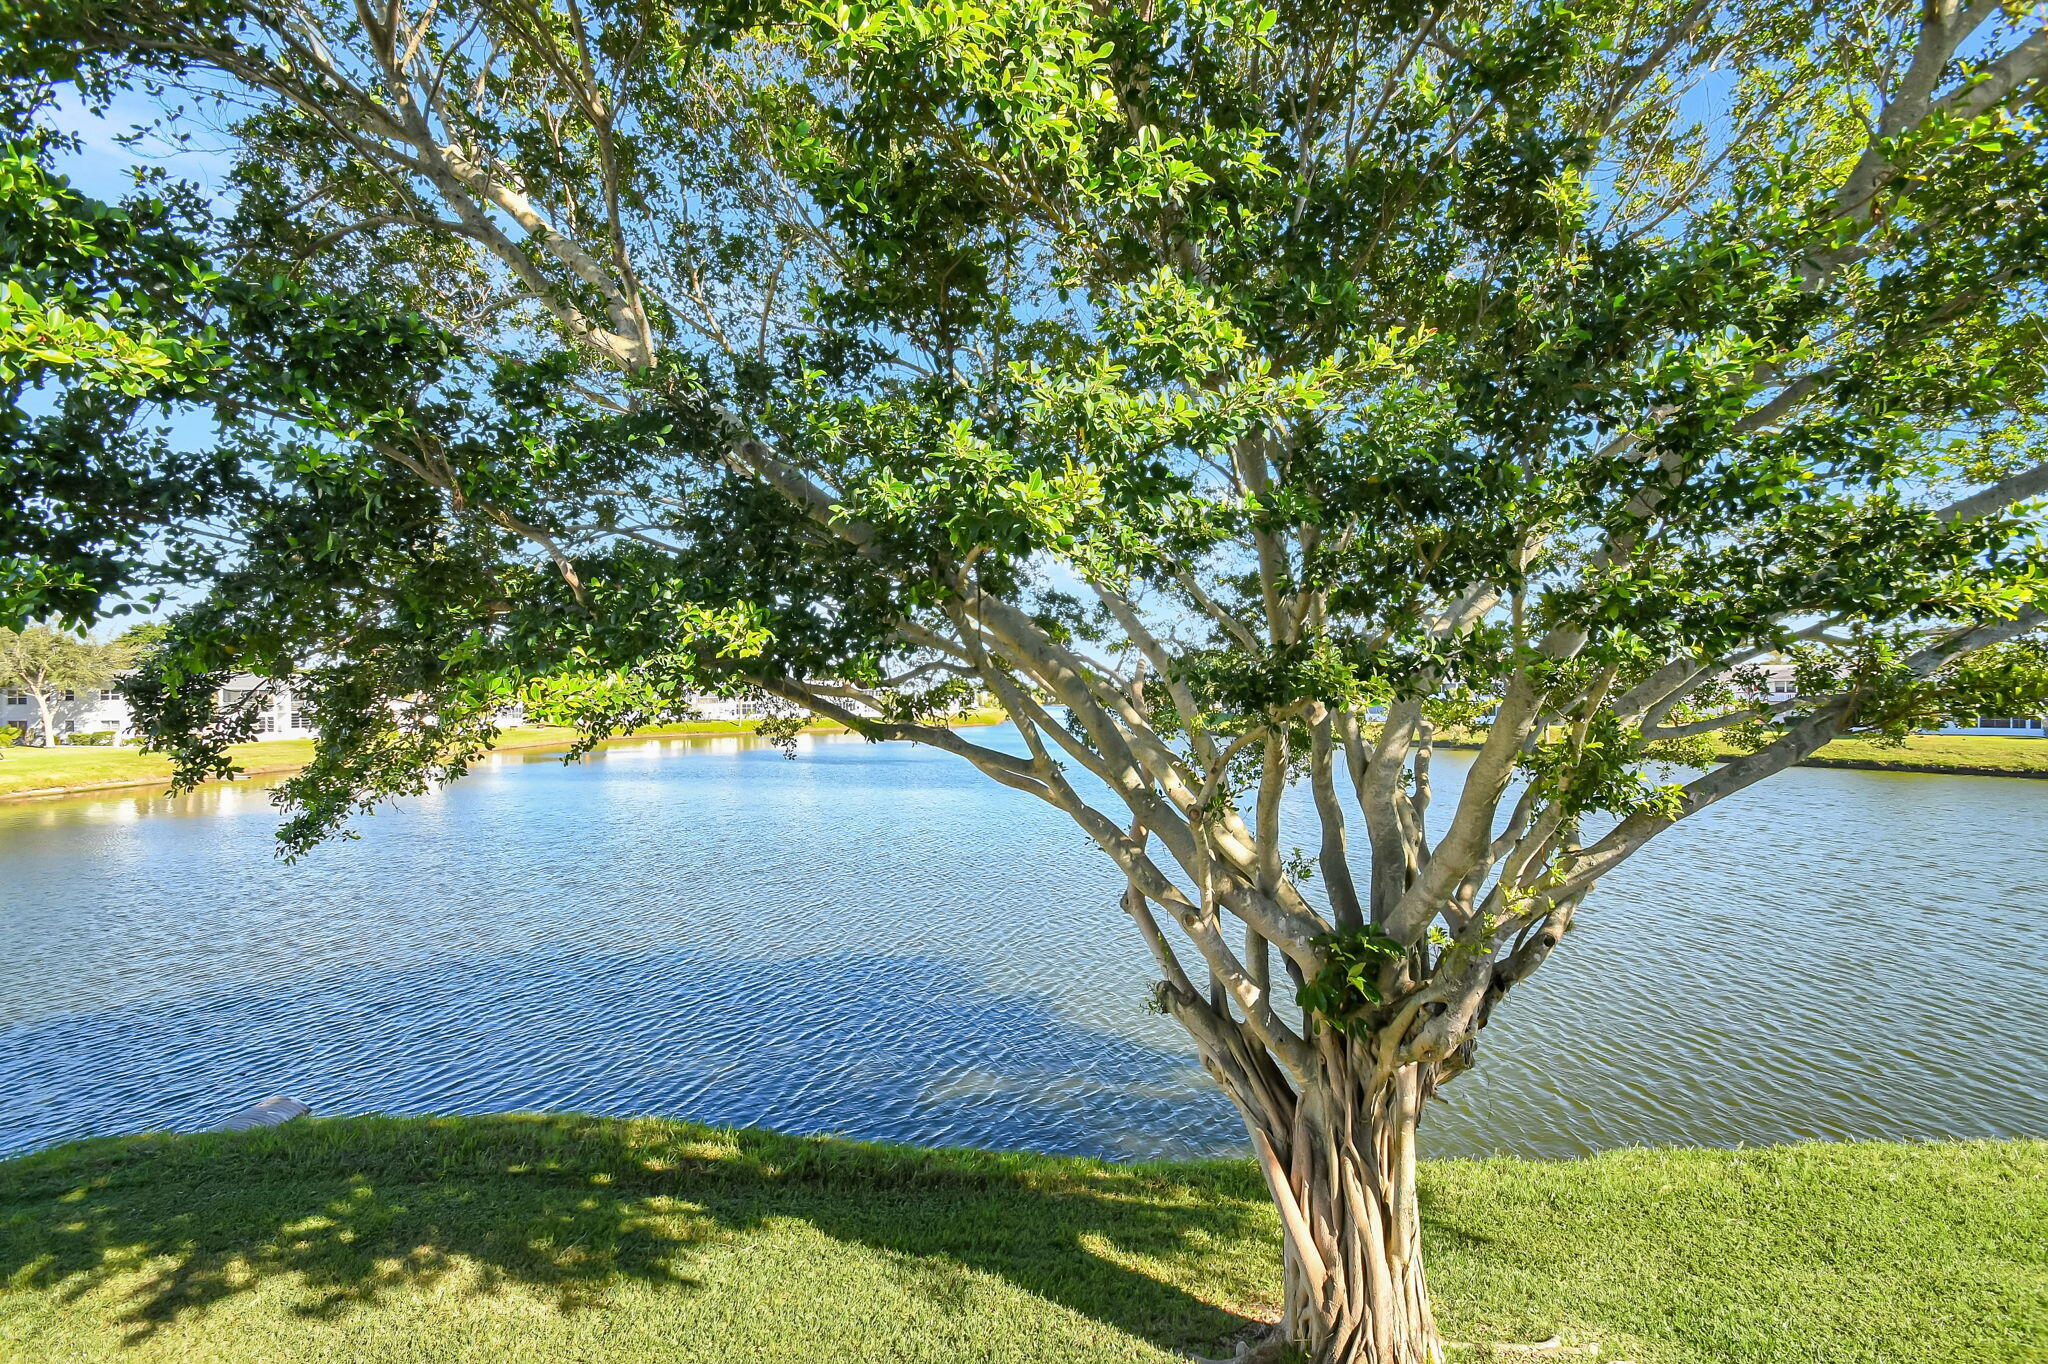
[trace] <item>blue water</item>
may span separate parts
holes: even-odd
[[[931,750],[814,737],[793,758],[749,741],[647,741],[565,765],[555,756],[501,754],[464,781],[365,820],[362,837],[285,866],[270,855],[276,815],[259,783],[212,787],[178,800],[128,794],[0,806],[0,1154],[95,1133],[206,1126],[259,1097],[290,1093],[321,1113],[582,1110],[902,1140],[1139,1157],[1236,1151],[1243,1132],[1170,1023],[1144,1009],[1149,961],[1116,904],[1117,878],[1066,818]],[[1604,885],[1559,954],[1495,1016],[1476,1071],[1447,1090],[1425,1132],[1431,1154],[1568,1154],[1637,1143],[2048,1134],[2048,948],[2048,782],[1797,770],[1676,830]]]

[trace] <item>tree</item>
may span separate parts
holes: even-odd
[[[192,283],[193,258],[169,227],[175,211],[163,201],[140,202],[132,212],[87,200],[46,172],[46,158],[76,142],[34,126],[32,107],[0,100],[0,267],[4,267],[0,338],[0,478],[10,494],[0,505],[0,626],[15,628],[38,618],[81,624],[97,616],[111,593],[155,580],[150,561],[174,565],[189,548],[173,528],[202,514],[216,486],[214,460],[176,456],[135,420],[149,394],[189,383],[211,349],[204,331],[182,334],[177,296]]]
[[[175,52],[115,63],[87,46],[35,42],[43,24],[66,13],[15,9],[0,39],[0,260],[0,487],[0,629],[45,619],[78,627],[160,601],[163,588],[210,580],[224,547],[210,513],[225,503],[260,496],[243,449],[230,438],[208,448],[175,438],[165,419],[173,411],[213,405],[226,430],[268,414],[318,432],[360,417],[361,374],[405,375],[405,355],[440,338],[419,319],[388,316],[358,300],[308,294],[281,277],[230,277],[204,260],[215,215],[203,196],[157,169],[139,176],[136,193],[117,205],[79,194],[49,163],[81,148],[78,136],[49,126],[50,103],[56,82],[102,108],[130,80],[183,69]]]
[[[25,692],[37,707],[39,744],[47,748],[55,743],[54,709],[73,691],[109,687],[117,673],[134,661],[132,652],[120,644],[98,644],[36,624],[20,632],[0,628],[0,687]]]
[[[872,737],[929,743],[1070,816],[1126,878],[1121,908],[1158,963],[1157,996],[1241,1114],[1284,1225],[1285,1341],[1319,1361],[1420,1362],[1442,1353],[1422,1266],[1415,1188],[1418,1125],[1433,1094],[1468,1068],[1494,1010],[1557,949],[1600,879],[1668,827],[1853,732],[1894,738],[1951,714],[2021,712],[2048,697],[2048,549],[2042,542],[2047,26],[2030,6],[1642,3],[1253,6],[1231,3],[662,7],[579,0],[333,6],[260,0],[248,9],[112,0],[45,16],[23,41],[36,62],[141,60],[229,124],[240,145],[234,211],[201,235],[321,317],[354,299],[412,342],[385,363],[279,364],[282,328],[217,328],[235,352],[187,394],[219,388],[225,438],[249,472],[207,515],[237,549],[155,659],[137,706],[188,781],[222,769],[244,722],[213,708],[221,673],[300,674],[322,736],[314,763],[284,786],[284,849],[299,854],[381,799],[459,774],[488,742],[502,701],[536,687],[595,737],[664,714],[696,688],[750,689]],[[1018,727],[1021,755],[929,722],[964,687],[990,690]],[[1438,739],[1453,727],[1479,744],[1448,810],[1432,799]],[[1313,796],[1312,852],[1292,849],[1281,797],[1296,782]],[[1798,664],[1799,695],[1772,700],[1753,669],[1774,656]]]

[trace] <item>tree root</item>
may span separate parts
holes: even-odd
[[[1277,1324],[1256,1325],[1236,1335],[1233,1354],[1220,1359],[1211,1359],[1200,1356],[1190,1356],[1187,1364],[1279,1364],[1285,1353],[1285,1343]]]
[[[1484,1357],[1515,1359],[1597,1359],[1601,1352],[1600,1344],[1567,1345],[1556,1335],[1543,1341],[1527,1343],[1509,1342],[1473,1342],[1444,1340],[1444,1347],[1451,1349],[1485,1352]],[[1278,1339],[1277,1328],[1251,1333],[1238,1339],[1235,1352],[1226,1358],[1212,1359],[1190,1355],[1187,1364],[1276,1364],[1284,1355],[1284,1342]],[[1615,1359],[1608,1364],[1630,1364],[1626,1359]]]

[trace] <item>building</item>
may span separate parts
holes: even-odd
[[[2048,715],[2014,717],[1978,716],[1969,724],[1946,724],[1931,733],[1975,736],[2048,738]],[[1756,671],[1761,674],[1761,699],[1767,704],[1776,705],[1795,699],[1798,693],[1795,681],[1796,671],[1794,665],[1778,662],[1756,665]]]
[[[1798,694],[1795,679],[1797,670],[1792,664],[1778,663],[1757,664],[1757,671],[1761,674],[1762,698],[1766,704],[1777,705],[1795,698]]]
[[[1979,715],[1971,725],[1945,725],[1937,732],[1945,734],[2041,738],[2048,737],[2048,716],[1998,717]]]
[[[127,707],[116,690],[108,689],[64,690],[52,710],[52,723],[59,738],[72,734],[111,731],[120,739],[128,725]],[[17,726],[25,736],[36,733],[42,725],[41,711],[27,689],[10,687],[0,690],[0,726]]]
[[[100,689],[65,690],[52,710],[52,724],[59,742],[72,735],[111,734],[113,743],[126,743],[137,737],[126,701],[114,687]],[[267,739],[312,738],[311,719],[287,686],[277,688],[256,716],[257,737]],[[0,725],[19,725],[25,735],[40,729],[41,716],[33,697],[23,688],[0,689]],[[270,685],[252,675],[236,675],[220,693],[223,704],[237,704]]]
[[[58,743],[73,735],[111,734],[111,743],[127,743],[138,738],[126,703],[117,689],[111,688],[64,692],[52,712]],[[222,707],[244,704],[253,693],[270,697],[256,713],[255,739],[314,738],[313,717],[288,685],[277,685],[252,675],[236,675],[220,693]],[[738,697],[695,696],[690,707],[703,719],[736,722],[756,720],[775,712],[780,704],[758,694]],[[20,689],[0,689],[0,725],[19,725],[25,735],[38,731],[42,719],[32,696]],[[525,724],[524,711],[515,705],[498,717],[501,725]],[[874,714],[874,708],[858,700],[840,702],[858,714]]]

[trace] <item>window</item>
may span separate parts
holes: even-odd
[[[62,700],[66,702],[75,702],[77,698],[76,692],[71,689],[65,689],[62,693]]]
[[[276,717],[273,711],[266,709],[258,714],[256,728],[256,733],[274,733],[277,728]]]
[[[297,730],[309,730],[314,727],[312,712],[307,708],[295,704],[290,711],[290,728]]]
[[[8,689],[5,693],[5,703],[11,706],[22,706],[29,704],[29,697],[25,690],[17,689]]]

